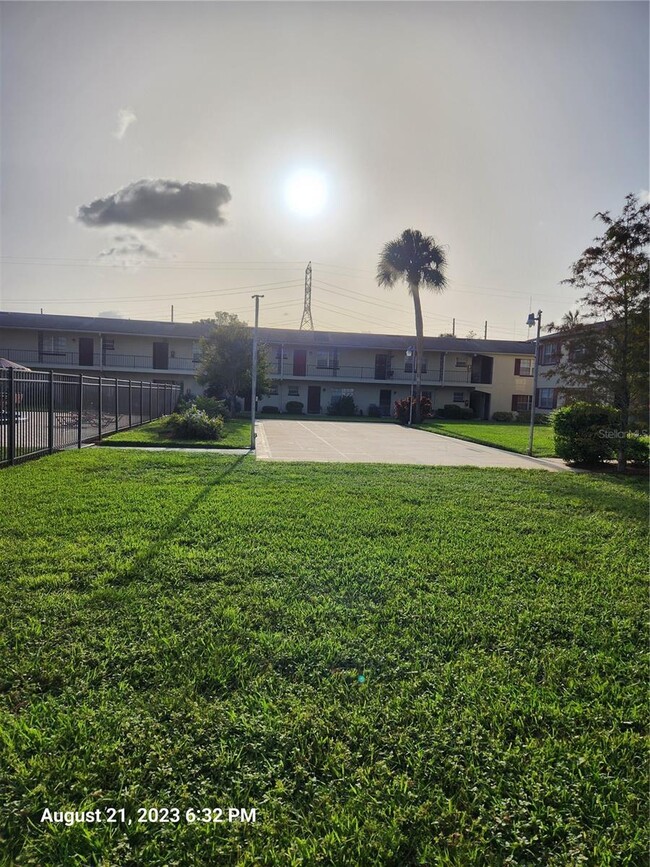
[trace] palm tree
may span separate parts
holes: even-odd
[[[445,271],[446,261],[443,250],[432,237],[424,236],[419,230],[407,229],[396,239],[386,244],[381,253],[378,265],[377,278],[378,285],[391,289],[398,280],[405,280],[414,302],[416,333],[416,397],[416,422],[421,421],[421,372],[423,356],[423,325],[420,292],[421,286],[439,293],[446,287]]]

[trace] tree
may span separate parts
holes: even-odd
[[[447,286],[444,271],[446,264],[444,252],[432,237],[424,236],[419,230],[407,229],[397,239],[387,243],[382,250],[378,264],[377,279],[378,285],[391,289],[398,280],[405,280],[413,300],[415,316],[417,364],[416,369],[416,422],[421,421],[421,375],[423,355],[423,324],[420,293],[421,286],[439,293]]]
[[[565,352],[550,375],[558,375],[566,393],[581,391],[587,399],[601,403],[610,403],[619,410],[621,423],[618,441],[618,470],[625,470],[627,432],[635,415],[645,418],[649,382],[648,363],[649,266],[647,248],[650,241],[650,203],[640,203],[633,194],[629,194],[621,215],[614,220],[607,211],[594,215],[604,224],[605,230],[571,267],[571,276],[563,282],[585,292],[580,301],[586,306],[586,316],[582,318],[574,313],[567,314],[559,325],[549,327],[561,336]]]
[[[236,412],[236,397],[250,392],[252,372],[252,347],[253,341],[251,328],[234,314],[223,312],[217,312],[214,319],[201,320],[201,324],[210,324],[212,329],[209,335],[201,339],[201,360],[196,379],[201,385],[205,385],[208,395],[227,399],[232,412]],[[259,397],[270,387],[267,377],[268,363],[263,346],[258,346],[257,376],[256,393]]]

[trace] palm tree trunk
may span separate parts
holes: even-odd
[[[421,301],[419,293],[419,286],[416,282],[409,284],[410,292],[413,298],[415,314],[416,334],[416,393],[415,422],[420,424],[421,420],[422,365],[423,359],[423,321],[422,316]]]

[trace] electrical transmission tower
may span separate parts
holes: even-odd
[[[306,329],[314,331],[314,327],[311,310],[311,295],[312,271],[311,262],[309,262],[305,272],[305,284],[304,305],[300,327],[300,330]]]

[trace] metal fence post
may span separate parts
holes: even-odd
[[[78,448],[81,449],[83,435],[82,428],[83,397],[83,374],[79,374],[77,403],[78,415],[77,424]]]
[[[129,428],[133,427],[132,426],[132,382],[129,378],[128,385],[128,414]]]
[[[8,412],[8,459],[10,464],[14,464],[15,460],[16,444],[15,445],[16,435],[15,393],[14,368],[8,368],[8,404],[7,408]]]
[[[152,416],[152,387],[153,383],[149,382],[149,421],[151,421],[153,417]]]
[[[140,413],[139,411],[140,419],[140,423],[142,426],[144,415],[144,406],[143,402],[144,388],[143,381],[140,381]]]
[[[119,384],[117,376],[115,379],[115,431],[117,432],[119,429]]]
[[[98,416],[99,420],[98,425],[98,438],[101,442],[102,436],[102,421],[103,403],[102,388],[103,382],[101,374],[98,379]]]
[[[54,371],[50,369],[48,378],[49,382],[49,394],[48,417],[48,451],[51,455],[54,450]]]

